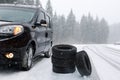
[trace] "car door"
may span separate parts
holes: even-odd
[[[46,46],[45,50],[48,51],[51,46],[52,42],[52,35],[53,33],[52,28],[51,21],[50,17],[46,14],[46,20],[47,24],[45,36],[46,40]]]
[[[37,38],[37,42],[38,46],[37,52],[38,56],[40,52],[44,52],[45,46],[46,36],[45,38],[46,31],[46,27],[40,25],[40,21],[41,22],[43,20],[45,20],[45,14],[42,10],[41,12],[40,10],[39,15],[37,20],[37,24],[38,24],[37,26],[37,33],[36,34]]]

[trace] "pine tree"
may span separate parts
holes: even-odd
[[[81,20],[80,27],[81,37],[80,35],[81,39],[81,42],[84,43],[99,43],[99,44],[103,43],[107,43],[108,33],[109,35],[109,30],[107,22],[106,23],[105,19],[102,19],[100,22],[98,18],[98,17],[94,20],[92,16],[89,14],[88,17],[83,16]]]
[[[87,29],[88,31],[87,22],[87,17],[83,15],[81,19],[80,26],[80,36],[79,37],[81,38],[79,38],[82,44],[83,43],[84,43],[86,39],[85,39],[87,35]]]
[[[58,24],[58,17],[56,11],[55,13],[52,20],[53,20],[53,41],[55,44],[58,40],[58,35],[57,37],[58,33],[57,30],[59,25]]]
[[[103,18],[100,22],[100,24],[102,31],[101,33],[102,37],[102,43],[107,43],[109,34],[109,27],[107,21]]]
[[[59,33],[59,39],[62,44],[65,40],[64,32],[66,31],[65,28],[65,22],[66,24],[65,16],[63,15],[61,16],[60,16],[58,21],[59,23],[58,31]]]
[[[66,24],[65,28],[66,26],[65,30],[66,30],[65,36],[66,34],[66,39],[67,37],[69,42],[73,42],[74,37],[74,33],[76,22],[75,16],[72,10],[72,8],[67,18]]]
[[[53,11],[51,3],[51,1],[49,0],[48,1],[46,5],[46,11],[51,15],[49,16],[53,17]]]

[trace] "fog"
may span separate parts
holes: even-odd
[[[118,13],[113,11],[117,9],[115,9],[117,5],[114,4],[117,2],[113,3],[115,1],[110,0],[108,4],[108,5],[103,4],[108,2],[108,1],[99,1],[97,2],[93,0],[88,2],[86,0],[85,1],[81,1],[82,2],[87,4],[89,2],[90,3],[82,8],[86,10],[85,14],[84,11],[80,13],[83,13],[83,15],[79,15],[80,20],[76,20],[79,18],[74,10],[77,5],[77,7],[81,6],[77,4],[81,2],[76,0],[74,4],[70,6],[71,2],[70,0],[69,3],[65,5],[63,5],[67,2],[65,0],[61,7],[65,6],[64,7],[65,9],[69,8],[71,10],[66,12],[66,11],[59,9],[59,5],[55,7],[54,6],[54,0],[51,1],[49,0],[48,1],[45,8],[50,15],[52,16],[53,22],[53,30],[54,34],[53,37],[54,43],[68,43],[77,44],[75,43],[82,44],[109,44],[118,43],[120,41],[119,34],[119,24],[114,25],[111,25],[111,24],[119,22],[119,19],[116,20],[116,22],[113,18],[112,20],[113,16],[115,18],[117,16],[118,19],[120,17],[117,15]],[[91,14],[98,9],[98,13],[101,14],[105,13],[104,14],[103,16],[99,16],[94,14]],[[109,7],[111,3],[115,5],[115,7]],[[62,11],[60,12],[64,11],[65,12],[61,15],[58,10]],[[55,9],[53,8],[57,8],[58,6],[58,8],[54,14]],[[103,11],[99,11],[100,8],[104,10]],[[109,19],[105,19],[109,16],[110,17]],[[79,13],[80,10],[79,9],[77,13]],[[112,13],[108,13],[108,11],[112,12]],[[91,10],[88,7],[90,6]],[[66,14],[66,13],[68,13],[67,17]],[[75,6],[76,1],[77,3]],[[116,14],[112,14],[113,13],[115,13],[116,13]],[[91,3],[92,7],[90,5]],[[94,10],[92,10],[93,7]],[[117,27],[113,27],[116,26],[117,25]],[[53,6],[52,4],[53,2]],[[60,2],[59,4],[61,4]],[[67,7],[68,5],[69,7]],[[59,3],[59,0],[58,1]],[[57,5],[57,2],[56,3]],[[93,5],[92,4],[95,4]],[[100,5],[97,5],[98,4]],[[90,12],[87,12],[88,11]]]
[[[97,16],[99,16],[100,19],[105,18],[110,25],[115,23],[119,23],[120,21],[120,15],[119,17],[120,11],[119,12],[120,8],[120,0],[73,0],[75,1],[71,0],[51,0],[52,5],[53,9],[53,11],[58,13],[58,15],[62,15],[63,14],[67,17],[71,9],[73,9],[74,13],[76,17],[77,21],[80,21],[83,14],[87,16],[89,12],[90,14],[91,12],[91,15],[95,18]],[[46,8],[46,2],[49,0],[41,0],[41,2],[44,8]]]

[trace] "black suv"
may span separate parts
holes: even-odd
[[[50,52],[49,52],[52,45],[52,32],[51,19],[50,17],[42,7],[38,7],[30,5],[11,4],[10,4],[0,4],[0,64],[3,65],[11,65],[16,64],[20,67],[25,70],[29,70],[32,66],[33,59],[38,56],[44,53],[46,55],[44,56],[50,58]]]

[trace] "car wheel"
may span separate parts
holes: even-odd
[[[47,58],[50,58],[51,57],[51,53],[50,48],[48,51],[44,53],[46,55],[43,55]]]
[[[82,76],[89,76],[91,74],[92,70],[92,69],[91,65],[90,60],[86,52],[84,51],[80,51],[82,52],[78,52],[78,54],[76,56],[76,64],[78,71],[81,75]]]
[[[33,60],[33,47],[31,46],[29,46],[26,50],[25,54],[23,58],[22,69],[26,71],[30,70],[32,66]]]

